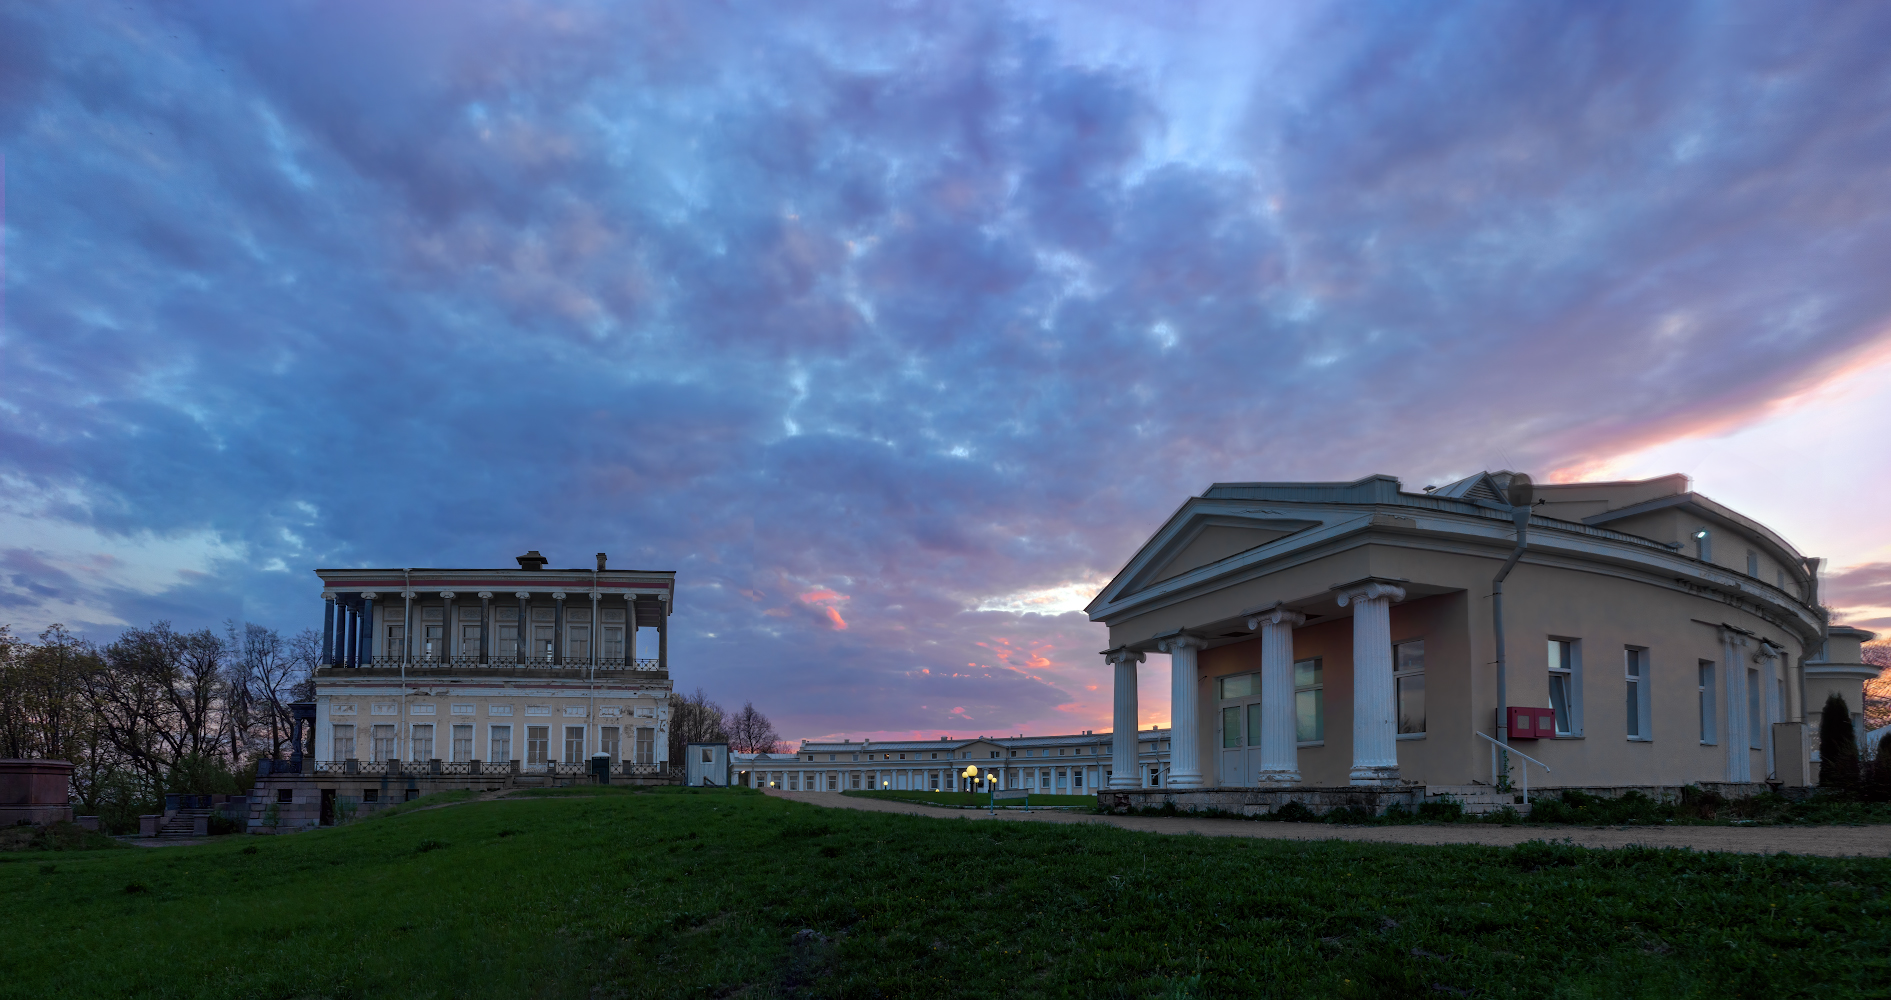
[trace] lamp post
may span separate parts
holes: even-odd
[[[961,777],[975,782],[977,775],[977,765],[968,765],[965,770],[961,773]],[[975,787],[971,790],[975,792]]]

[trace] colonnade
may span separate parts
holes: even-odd
[[[1396,698],[1389,606],[1405,599],[1405,591],[1390,580],[1365,579],[1333,590],[1339,606],[1353,608],[1353,759],[1348,781],[1354,786],[1398,785]],[[1259,782],[1266,786],[1300,783],[1293,705],[1293,629],[1305,623],[1305,617],[1278,604],[1249,614],[1246,626],[1261,635],[1261,721]],[[1153,636],[1156,649],[1171,656],[1171,740],[1169,788],[1186,790],[1206,786],[1201,764],[1200,701],[1197,653],[1206,642],[1195,630],[1181,629]],[[1145,653],[1121,645],[1102,654],[1115,669],[1111,789],[1137,789],[1137,665],[1145,661]]]
[[[358,603],[347,602],[345,594],[324,592],[323,665],[348,667],[397,663],[469,661],[484,665],[494,664],[493,633],[498,623],[494,611],[495,592],[479,591],[479,650],[452,654],[454,629],[462,624],[457,614],[461,595],[453,591],[437,592],[444,604],[441,626],[441,648],[436,655],[415,657],[414,602],[423,595],[409,590],[396,595],[404,604],[401,620],[402,647],[376,654],[374,637],[375,605],[383,598],[379,592],[357,592]],[[596,592],[585,594],[590,606],[587,650],[579,658],[566,655],[566,591],[548,591],[554,602],[551,649],[543,652],[529,651],[533,591],[520,590],[511,595],[517,601],[515,650],[503,662],[523,664],[531,662],[560,666],[632,665],[636,659],[638,594],[621,595],[625,607],[624,656],[600,658],[601,612],[608,598]],[[659,614],[657,669],[667,669],[667,614]]]

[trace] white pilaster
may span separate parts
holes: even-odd
[[[1784,707],[1780,701],[1779,681],[1782,651],[1768,642],[1762,641],[1755,659],[1762,664],[1763,703],[1766,723],[1764,735],[1766,779],[1771,780],[1777,777],[1777,767],[1773,724],[1784,721]]]
[[[1114,665],[1113,729],[1111,747],[1112,772],[1110,787],[1116,789],[1133,789],[1137,787],[1137,746],[1139,718],[1138,708],[1137,665],[1145,660],[1145,654],[1131,650],[1126,646],[1104,652],[1106,661]]]
[[[1391,786],[1399,784],[1394,671],[1390,638],[1389,605],[1406,597],[1403,589],[1383,581],[1368,581],[1338,589],[1338,605],[1354,607],[1354,629],[1352,654],[1354,695],[1353,744],[1353,765],[1349,775],[1350,785]]]
[[[1292,630],[1305,622],[1305,615],[1278,606],[1247,619],[1249,630],[1260,628],[1262,644],[1261,699],[1261,760],[1256,779],[1258,783],[1296,783],[1302,780],[1297,765],[1297,742],[1294,703]]]
[[[1722,662],[1726,665],[1724,683],[1726,703],[1725,712],[1726,780],[1730,782],[1751,782],[1750,738],[1747,713],[1747,676],[1746,658],[1740,651],[1749,644],[1746,637],[1730,630],[1721,629],[1723,652]]]
[[[1184,789],[1200,787],[1204,784],[1200,768],[1197,675],[1197,651],[1204,645],[1201,639],[1184,632],[1163,637],[1159,643],[1159,649],[1170,654],[1172,671],[1171,738],[1169,786]]]

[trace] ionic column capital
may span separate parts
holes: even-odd
[[[478,597],[483,600],[490,600],[493,596],[493,592],[487,592],[483,591],[478,593]]]
[[[361,592],[359,595],[362,600],[369,601],[373,601],[378,599],[380,595],[376,592]]]
[[[1110,664],[1125,663],[1140,663],[1146,661],[1146,654],[1142,652],[1133,650],[1127,646],[1123,646],[1100,652]]]
[[[438,595],[442,598],[448,600],[452,600],[456,598],[456,592],[450,591],[443,591]]]
[[[337,600],[337,595],[334,591],[325,591],[321,595],[322,598],[327,601],[333,601]]]
[[[566,599],[566,592],[560,591],[556,591],[552,593],[553,600],[562,601]]]
[[[1747,636],[1729,629],[1722,628],[1720,632],[1721,642],[1735,648],[1742,648],[1748,645]]]
[[[1365,580],[1352,584],[1348,584],[1335,588],[1338,604],[1342,607],[1355,602],[1387,598],[1394,603],[1405,599],[1406,593],[1404,589],[1389,581],[1373,580]]]
[[[415,592],[411,591],[403,591],[400,596],[404,599],[411,601],[419,595]]]
[[[1285,625],[1292,628],[1305,624],[1306,618],[1304,614],[1287,609],[1282,605],[1278,604],[1271,608],[1250,613],[1246,621],[1249,631],[1257,630],[1262,624]]]
[[[531,596],[530,592],[520,591],[514,594],[515,597],[521,600],[528,600]]]
[[[1180,631],[1156,637],[1159,652],[1171,653],[1181,650],[1199,649],[1205,647],[1205,640],[1201,637],[1190,634],[1184,631]]]

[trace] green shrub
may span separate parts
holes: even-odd
[[[1859,783],[1859,753],[1849,708],[1839,694],[1830,694],[1821,712],[1819,740],[1820,748],[1820,787],[1850,792],[1856,790]]]

